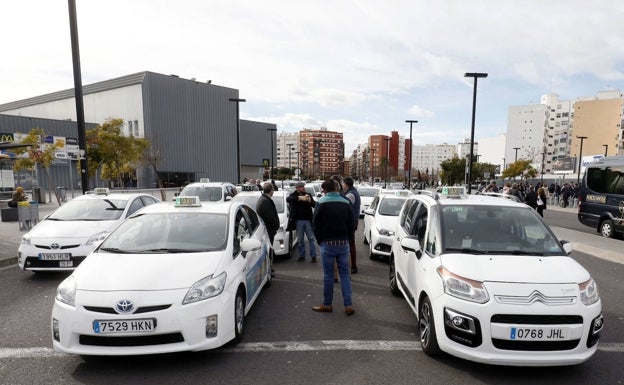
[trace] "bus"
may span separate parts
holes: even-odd
[[[598,233],[605,237],[612,238],[617,234],[622,235],[624,231],[624,155],[614,157],[607,157],[587,165],[581,184],[578,207],[578,220],[583,224],[595,228]]]

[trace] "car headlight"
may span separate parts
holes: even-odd
[[[379,234],[385,236],[392,236],[394,235],[394,231],[389,230],[381,228],[379,228],[378,231]]]
[[[31,240],[32,236],[28,233],[26,234],[24,234],[21,239],[21,244],[27,245],[31,245]]]
[[[207,299],[219,295],[224,290],[227,274],[224,272],[217,277],[209,276],[202,279],[191,286],[184,298],[183,304],[191,303]]]
[[[86,245],[88,246],[92,245],[97,242],[102,240],[107,236],[109,232],[107,231],[103,231],[92,236],[87,240]]]
[[[437,270],[442,279],[445,293],[452,296],[469,301],[479,303],[485,303],[489,301],[489,294],[481,282],[459,276],[447,270],[441,265]]]
[[[596,282],[591,278],[587,281],[579,284],[580,295],[582,303],[587,306],[591,305],[595,303],[599,300],[599,296],[598,289]]]
[[[63,281],[59,285],[57,289],[56,298],[59,301],[74,307],[75,302],[76,288],[76,282],[72,274]]]

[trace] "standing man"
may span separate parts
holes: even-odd
[[[257,202],[256,211],[259,217],[264,221],[270,239],[271,247],[273,245],[274,238],[280,225],[280,221],[278,215],[274,201],[272,200],[273,190],[272,184],[269,182],[264,182],[262,193]]]
[[[354,219],[354,227],[353,231],[350,235],[349,240],[349,245],[351,268],[351,274],[354,274],[358,272],[356,260],[355,235],[355,231],[357,230],[359,218],[361,201],[359,193],[355,187],[354,189],[354,180],[348,176],[344,178],[343,183],[344,196],[348,199],[351,204],[351,208],[353,213]]]
[[[312,211],[316,204],[311,194],[305,192],[305,183],[300,181],[295,184],[295,191],[289,195],[286,199],[291,208],[290,215],[295,217],[296,229],[298,240],[298,252],[299,256],[296,262],[301,262],[305,261],[306,249],[305,250],[304,235],[308,239],[310,254],[312,263],[316,262],[317,251],[315,242],[316,241],[312,227],[313,211]]]
[[[311,308],[316,312],[332,312],[334,283],[333,278],[334,262],[337,263],[340,279],[343,302],[347,317],[355,313],[352,304],[352,291],[348,265],[349,253],[349,238],[354,230],[354,220],[350,202],[337,192],[339,186],[334,180],[328,179],[321,186],[326,195],[319,200],[313,219],[315,235],[320,244],[323,269],[323,304]]]

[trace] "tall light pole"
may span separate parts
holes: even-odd
[[[241,164],[240,155],[240,117],[239,106],[241,102],[246,102],[246,99],[234,98],[230,98],[228,101],[236,103],[236,142],[237,164],[237,178],[236,182],[239,183],[241,182],[240,173]]]
[[[579,160],[577,176],[577,183],[580,183],[580,174],[582,162],[582,154],[583,144],[584,140],[588,138],[589,137],[583,136],[576,136],[576,138],[581,140],[579,154]]]
[[[273,142],[274,144],[273,137],[273,132],[275,132],[278,130],[275,128],[268,128],[265,130],[269,131],[270,135],[271,153],[271,162],[269,175],[269,179],[272,179],[274,163],[274,157]]]
[[[413,145],[412,140],[412,124],[414,123],[418,123],[418,121],[416,120],[406,120],[406,122],[410,124],[409,151],[409,155],[408,176],[408,189],[412,190],[411,189],[411,185],[412,187],[411,181],[412,157],[412,149]]]
[[[389,143],[391,140],[391,138],[383,138],[383,139],[386,143],[386,162],[385,179],[384,188],[387,188],[388,175],[389,157]]]
[[[289,175],[292,179],[292,170],[291,157],[291,153],[292,147],[295,145],[292,143],[288,143],[287,145],[289,149],[289,161],[288,165],[289,171]]]
[[[300,151],[296,151],[295,153],[297,156],[297,165],[296,176],[299,177],[300,177]]]
[[[468,194],[471,194],[472,170],[474,143],[475,116],[476,110],[477,81],[478,78],[485,78],[489,75],[486,73],[465,73],[464,77],[470,77],[474,78],[473,95],[472,118],[471,132],[470,155],[470,164],[468,170]]]
[[[601,146],[605,147],[605,151],[604,156],[607,157],[608,149],[608,144],[604,144]]]

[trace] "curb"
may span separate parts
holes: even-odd
[[[17,257],[12,257],[8,258],[0,259],[0,268],[5,267],[11,265],[17,265]]]

